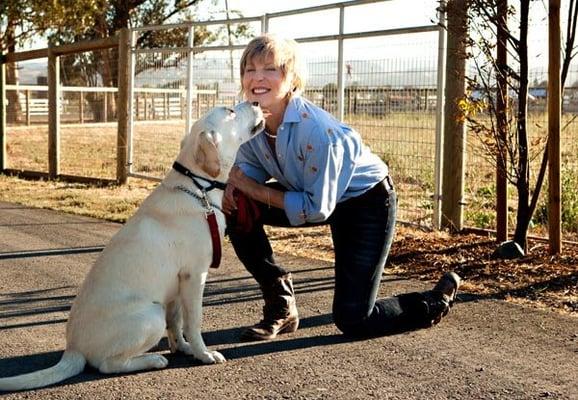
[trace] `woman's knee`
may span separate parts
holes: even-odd
[[[333,319],[336,326],[343,334],[350,335],[356,335],[361,334],[364,330],[365,322],[368,317],[368,313],[365,306],[356,304],[354,305],[348,305],[334,306],[333,311]]]

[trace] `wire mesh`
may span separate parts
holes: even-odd
[[[10,169],[48,172],[48,114],[47,65],[46,58],[38,60],[26,61],[6,64],[6,82],[8,86],[6,92],[6,115],[7,129],[6,136],[7,158],[6,166]]]
[[[434,172],[437,68],[437,32],[412,34],[408,37],[387,37],[346,39],[344,45],[345,67],[345,121],[359,132],[368,146],[388,163],[398,187],[400,203],[399,214],[401,219],[431,226],[433,208],[432,203]],[[135,98],[133,115],[135,122],[133,130],[133,173],[161,177],[170,165],[176,149],[165,152],[158,149],[160,142],[168,149],[184,131],[184,125],[165,117],[164,113],[149,111],[154,98],[167,95],[169,90],[181,90],[180,95],[185,96],[187,73],[187,54],[168,49],[150,49],[145,52],[137,52],[134,85]],[[192,55],[192,78],[193,88],[192,115],[197,118],[216,105],[232,105],[239,101],[240,84],[238,67],[242,50],[211,50],[209,45],[206,50]],[[308,74],[305,97],[337,116],[338,41],[325,40],[321,42],[303,42],[299,47],[306,60]],[[270,20],[270,28],[275,33],[275,26],[286,19],[296,22],[302,16],[291,16]],[[143,121],[153,120],[166,128],[152,131],[150,124],[142,125]],[[313,31],[313,35],[335,33],[327,28]],[[151,132],[159,132],[163,137],[152,136]],[[179,104],[186,107],[182,97]]]
[[[114,179],[116,175],[117,92],[118,62],[118,48],[75,53],[60,57],[60,75],[62,86],[60,120],[61,124],[60,137],[60,170],[62,174],[109,179]]]
[[[187,67],[187,61],[188,53],[171,49],[162,49],[158,51],[152,51],[136,54],[135,63],[133,106],[132,156],[131,160],[133,173],[160,177],[164,175],[178,152],[179,144],[185,130]],[[199,108],[199,99],[197,98],[193,107]]]

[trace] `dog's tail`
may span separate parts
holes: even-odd
[[[49,368],[26,374],[4,378],[0,378],[0,391],[13,391],[33,389],[54,384],[79,374],[83,371],[86,364],[86,360],[83,354],[79,352],[66,350],[60,361],[55,365]]]

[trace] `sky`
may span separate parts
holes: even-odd
[[[352,7],[347,7],[345,13],[345,33],[361,31],[389,29],[407,27],[429,25],[437,22],[437,12],[438,0],[392,0]],[[339,11],[335,10],[306,14],[299,17],[289,17],[273,19],[270,24],[270,31],[288,37],[302,37],[337,33],[339,22]],[[210,7],[200,7],[201,12],[199,16],[201,20],[212,18],[225,18],[226,2],[231,10],[239,10],[245,17],[260,16],[264,14],[342,2],[347,3],[347,0],[299,0],[283,1],[263,0],[217,0],[215,8],[223,10],[222,16],[208,15],[203,15],[202,10]],[[548,4],[546,0],[538,0],[532,2],[531,10],[534,14],[533,20],[534,28],[530,30],[531,56],[540,58],[547,52],[547,27],[546,20]],[[392,39],[383,43],[392,53],[392,57],[398,56],[399,52],[403,50],[404,44],[408,44],[407,37],[402,37],[397,42]],[[409,45],[421,42],[424,48],[431,50],[432,42],[432,36],[425,38],[412,36]],[[368,54],[367,48],[376,47],[369,42],[361,46],[354,42],[350,53],[357,48],[361,52]],[[318,45],[314,50],[319,56],[328,55],[334,50],[326,49]],[[32,44],[28,44],[27,49],[45,47],[44,41],[39,41]],[[568,0],[562,0],[563,7]]]
[[[428,25],[437,22],[437,12],[438,0],[392,0],[377,3],[345,8],[345,32],[350,32],[388,29]],[[293,38],[334,33],[338,33],[339,13],[335,10],[306,15],[298,17],[274,19],[270,25],[271,32]],[[244,16],[259,16],[263,14],[348,1],[344,0],[300,0],[282,1],[260,0],[228,0],[229,9],[241,11]],[[534,59],[531,64],[545,64],[547,52],[547,18],[548,2],[544,0],[532,1],[531,6],[530,57]],[[432,43],[437,46],[431,34],[423,38],[412,36],[410,41],[407,37],[401,37],[399,41],[386,41],[382,44],[392,51],[394,57],[404,53],[415,52],[411,45],[422,41],[425,51],[431,50]],[[225,0],[219,0],[218,7],[225,11]],[[373,45],[364,43],[359,50],[367,53],[366,48]],[[410,45],[407,51],[403,51],[404,43]],[[321,55],[325,52],[318,48],[316,52]],[[568,0],[562,0],[563,8]],[[562,12],[562,20],[566,14]]]
[[[428,70],[437,58],[438,44],[438,33],[427,33],[349,40],[344,43],[346,60],[381,60],[391,68],[391,61],[401,64],[393,69],[402,70]],[[437,12],[438,0],[391,0],[345,8],[345,33],[432,25],[437,23]],[[271,19],[269,25],[270,31],[286,37],[299,38],[311,36],[337,34],[339,26],[339,9]],[[284,11],[342,2],[347,0],[299,0],[283,1],[261,0],[227,0],[230,10],[239,10],[243,16],[250,17]],[[547,0],[532,1],[531,9],[534,14],[530,31],[530,65],[544,70],[547,63]],[[301,48],[305,58],[319,60],[337,58],[336,41],[311,44],[302,44]],[[222,10],[222,15],[202,15],[202,11],[210,7],[200,7],[199,20],[225,19],[225,0],[217,0],[216,8]],[[359,66],[356,72],[369,76],[384,68],[376,64],[366,64],[367,71],[360,71]],[[261,27],[257,23],[254,28],[257,33]],[[314,78],[315,71],[308,71]]]
[[[348,33],[420,26],[430,26],[437,22],[437,0],[391,0],[345,8],[344,32]],[[425,51],[436,54],[437,32],[412,36],[410,40],[406,37],[393,37],[346,41],[345,50],[348,58],[381,59],[399,57],[412,53],[418,55]],[[269,19],[269,31],[290,38],[300,38],[335,34],[339,33],[339,8],[287,17]],[[291,2],[264,0],[228,0],[229,10],[239,10],[243,16],[249,17],[328,4],[348,1],[330,0],[292,0]],[[303,53],[317,58],[328,57],[336,57],[336,42],[301,45]],[[219,0],[217,7],[224,11],[226,9],[225,0]],[[206,15],[200,17],[216,19],[226,18],[222,16]],[[255,28],[257,32],[261,25],[257,24]],[[416,50],[416,46],[421,46],[421,50]]]

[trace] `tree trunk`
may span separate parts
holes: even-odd
[[[529,223],[531,218],[529,201],[530,199],[530,180],[529,157],[527,126],[527,120],[528,72],[528,54],[527,50],[528,30],[529,0],[522,0],[520,12],[520,37],[519,46],[520,68],[520,85],[518,95],[518,114],[517,125],[518,147],[519,154],[517,170],[517,179],[516,186],[518,193],[518,205],[516,227],[513,240],[526,250],[526,246]]]
[[[508,82],[507,47],[508,31],[507,22],[508,0],[498,0],[497,5],[497,37],[496,52],[497,56],[496,81],[497,90],[496,107],[496,114],[498,134],[497,135],[497,152],[496,159],[497,163],[496,174],[496,238],[498,242],[503,242],[507,240],[508,236],[508,184],[507,180],[508,154],[507,148],[508,144]]]
[[[6,90],[7,108],[6,123],[19,123],[22,109],[19,100],[17,91],[13,90]],[[16,48],[16,41],[14,28],[15,28],[17,21],[9,16],[5,34],[6,46],[8,52],[15,52]],[[16,63],[8,63],[6,66],[6,83],[10,85],[14,85],[18,83],[19,78],[18,75],[18,71],[16,67]]]

